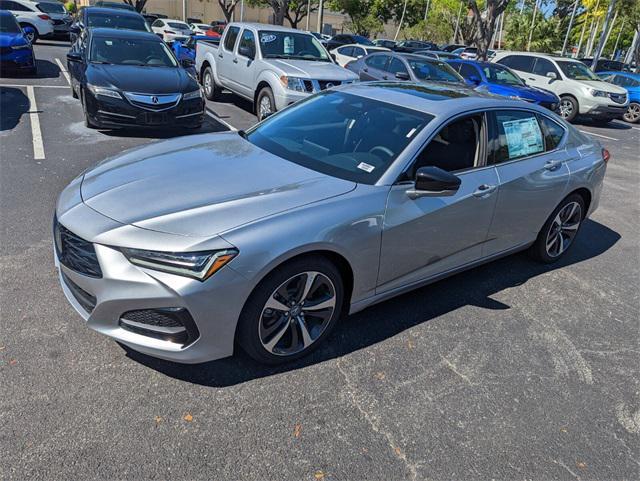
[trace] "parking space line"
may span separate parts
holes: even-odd
[[[62,63],[59,58],[55,58],[55,60],[64,76],[66,79],[68,84],[71,85],[71,82],[70,77],[68,72]]]
[[[25,88],[31,87],[44,88],[58,88],[67,89],[68,87],[69,86],[51,85],[38,85],[16,84],[10,84],[0,83],[0,88],[4,87]]]
[[[224,125],[232,131],[237,131],[238,129],[233,126],[219,117],[213,112],[207,108],[206,110],[206,114],[214,119],[218,122]]]
[[[603,135],[587,131],[583,130],[580,130],[580,132],[590,135],[599,137],[610,140],[616,141],[620,140],[619,139]]]
[[[31,125],[34,156],[34,159],[39,160],[45,159],[44,149],[36,101],[33,86],[27,86],[27,93],[30,105],[29,108],[29,113]]]

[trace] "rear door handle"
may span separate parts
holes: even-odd
[[[544,166],[545,170],[551,171],[555,171],[556,170],[561,166],[562,162],[563,161],[556,160],[554,161],[549,161],[545,162]]]
[[[236,58],[234,58],[233,61],[233,63],[237,64],[238,63],[238,59]]]
[[[481,184],[473,193],[473,195],[480,198],[485,197],[489,195],[495,191],[497,187],[495,185]]]
[[[220,58],[223,58],[223,55],[222,54],[218,54],[219,59]]]

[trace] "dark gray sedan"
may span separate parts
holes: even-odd
[[[419,55],[389,52],[387,53],[374,53],[349,63],[346,68],[358,74],[361,81],[388,80],[400,80],[418,82],[433,81],[466,85],[464,78],[460,75],[445,62]]]

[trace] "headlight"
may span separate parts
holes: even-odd
[[[196,90],[191,92],[189,92],[183,95],[183,100],[190,100],[195,99],[202,98],[202,92],[200,88]]]
[[[130,262],[136,265],[147,268],[193,278],[202,281],[206,280],[230,261],[239,253],[236,249],[229,249],[214,251],[186,252],[165,252],[123,248],[121,250]]]
[[[608,97],[608,93],[607,92],[594,89],[588,89],[589,92],[592,96],[597,97]]]
[[[31,48],[31,45],[27,44],[24,45],[14,46],[11,47],[12,50],[16,50],[29,49]]]
[[[99,87],[88,84],[87,87],[94,95],[120,99],[122,98],[119,92],[107,88]]]
[[[279,78],[281,82],[284,87],[295,91],[302,92],[306,92],[306,90],[303,79],[298,77],[291,77],[283,75]]]

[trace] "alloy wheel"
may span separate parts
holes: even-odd
[[[204,88],[207,95],[210,96],[212,91],[212,77],[210,73],[206,72],[204,76]]]
[[[259,105],[259,109],[260,119],[263,119],[273,113],[273,108],[271,102],[271,101],[268,95],[263,95],[260,100]]]
[[[573,105],[571,101],[567,99],[562,99],[560,103],[558,108],[560,116],[563,118],[567,118],[571,116],[573,112]]]
[[[559,211],[551,225],[546,240],[546,248],[547,254],[551,257],[557,257],[567,250],[575,237],[582,221],[582,208],[578,202],[570,202]]]
[[[629,106],[623,117],[627,122],[634,123],[640,121],[640,104],[633,103],[629,105]]]
[[[260,341],[265,350],[274,355],[287,356],[298,353],[312,345],[323,334],[330,322],[336,308],[336,290],[331,280],[325,275],[316,271],[306,271],[290,278],[279,286],[269,297],[262,310],[258,328]]]

